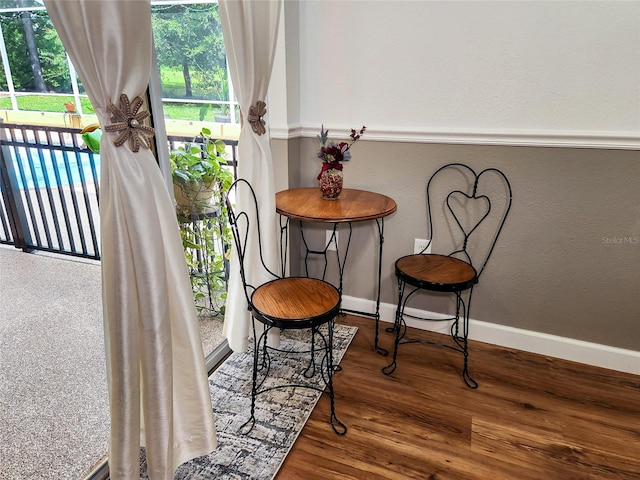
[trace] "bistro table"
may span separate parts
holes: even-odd
[[[352,313],[375,318],[375,350],[385,355],[389,352],[378,346],[380,294],[380,284],[382,264],[382,250],[384,238],[384,218],[397,210],[396,202],[389,197],[375,192],[352,189],[343,189],[338,200],[326,200],[322,198],[319,187],[311,188],[297,188],[281,191],[276,194],[276,212],[281,215],[281,235],[281,246],[286,244],[287,234],[290,220],[300,220],[300,232],[306,250],[305,259],[305,268],[308,276],[308,267],[307,262],[309,255],[320,255],[324,256],[325,265],[323,275],[323,279],[327,269],[327,251],[330,245],[336,238],[338,224],[348,224],[348,237],[342,258],[336,241],[334,243],[338,262],[339,282],[338,288],[342,293],[343,285],[343,275],[352,234],[352,222],[375,221],[377,226],[379,235],[378,256],[378,274],[375,313],[344,309],[340,310],[344,313]],[[333,232],[329,241],[322,250],[314,250],[310,249],[304,236],[303,222],[325,223],[332,224]],[[283,246],[283,275],[286,268],[286,246]]]

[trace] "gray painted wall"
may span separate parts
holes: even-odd
[[[492,259],[475,291],[471,317],[477,320],[634,350],[640,349],[640,153],[635,151],[528,147],[477,146],[378,142],[363,139],[352,148],[353,160],[344,165],[345,187],[372,190],[395,198],[399,211],[386,219],[381,301],[394,304],[397,298],[393,264],[395,259],[412,251],[414,238],[424,238],[426,230],[425,186],[428,178],[439,166],[452,161],[467,163],[477,169],[492,166],[502,169],[511,181],[514,193],[512,211]],[[376,271],[374,243],[376,232],[373,222],[355,226],[345,279],[344,295],[373,300],[376,296],[373,280]],[[317,147],[315,139],[305,138],[286,141],[273,140],[275,156],[288,156],[290,186],[315,186],[319,163],[314,157]],[[414,306],[431,311],[446,311],[446,302],[437,295],[426,295]],[[312,236],[316,246],[324,240],[324,229],[321,225]],[[292,248],[299,253],[299,244],[294,238]],[[318,263],[312,265],[312,273],[319,273]],[[292,271],[300,267],[299,254]],[[329,275],[336,275],[332,264]]]
[[[353,160],[344,166],[345,186],[381,192],[395,199],[399,210],[385,221],[382,301],[393,305],[397,299],[393,264],[395,259],[412,251],[414,238],[426,236],[425,184],[432,172],[445,163],[460,161],[479,169],[492,165],[509,175],[514,191],[513,209],[495,253],[474,294],[471,318],[487,322],[640,351],[640,154],[638,150],[639,86],[637,2],[392,2],[356,2],[286,1],[278,62],[270,91],[272,143],[278,164],[276,180],[277,187],[315,186],[319,163],[315,135],[322,123],[331,130],[331,139],[365,123],[371,130],[352,148]],[[370,223],[355,226],[345,277],[344,295],[371,300],[375,298],[375,225]],[[448,304],[438,295],[427,295],[415,306],[432,311],[444,311]],[[314,247],[324,242],[324,226],[315,226]],[[295,234],[290,243],[299,260],[300,244]],[[536,146],[489,146],[505,143]],[[330,275],[336,276],[335,265],[330,265]]]

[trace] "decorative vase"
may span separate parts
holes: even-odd
[[[338,199],[343,187],[343,172],[340,170],[332,168],[325,170],[320,174],[319,185],[323,199],[330,200],[334,200]]]

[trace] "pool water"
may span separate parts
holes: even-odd
[[[86,183],[93,184],[98,178],[100,166],[100,155],[87,152],[74,152],[52,151],[44,149],[19,147],[10,149],[13,167],[17,180],[18,189],[25,189],[51,187],[64,187]]]

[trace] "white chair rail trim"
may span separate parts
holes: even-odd
[[[640,352],[568,338],[470,319],[469,339],[576,362],[633,374],[640,375]],[[444,322],[417,320],[406,318],[406,322],[408,326],[444,334],[449,334],[451,322]],[[375,302],[370,300],[355,297],[343,296],[343,308],[372,313],[375,312]],[[380,303],[380,318],[382,322],[392,322],[395,315],[396,305]],[[413,308],[406,308],[406,314],[428,318],[446,318],[444,314],[420,310]],[[381,335],[384,335],[385,323],[380,323]]]
[[[366,140],[376,141],[445,144],[548,147],[632,150],[640,150],[640,132],[593,132],[549,131],[499,131],[461,130],[437,131],[389,129],[384,130],[367,127]],[[270,132],[272,138],[285,140],[302,137],[314,138],[318,133],[319,127],[306,127],[298,124],[286,127],[272,126]],[[332,131],[350,131],[352,126],[338,126],[332,125]]]

